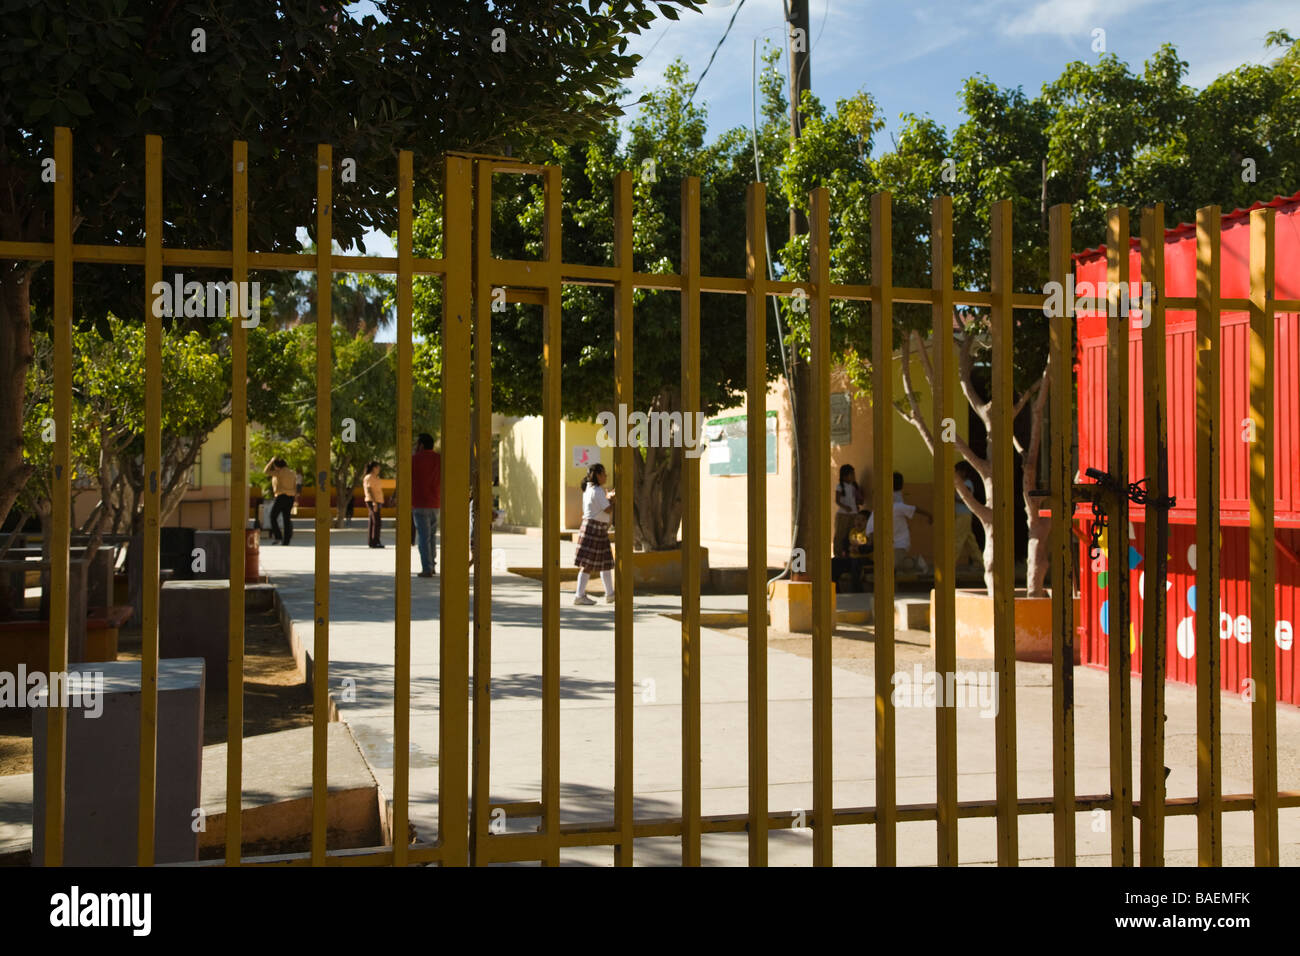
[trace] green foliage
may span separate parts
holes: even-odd
[[[563,176],[562,257],[569,263],[613,264],[613,180],[621,169],[634,174],[634,267],[640,271],[667,273],[680,271],[681,180],[687,175],[701,178],[701,268],[706,275],[744,275],[745,189],[754,177],[749,133],[736,131],[707,144],[704,106],[688,102],[691,86],[684,64],[676,62],[667,69],[664,86],[647,94],[623,141],[612,122],[581,145],[558,145],[528,154],[530,160],[561,165]],[[564,362],[562,397],[564,415],[585,420],[613,406],[613,299],[609,289],[569,285],[563,289],[561,350]],[[678,294],[638,290],[634,298],[634,395],[638,407],[675,407],[680,376],[680,307]],[[493,408],[507,414],[538,414],[541,408],[542,326],[538,307],[512,305],[492,315]],[[745,369],[745,301],[740,296],[706,295],[702,301],[701,372],[703,410],[708,413],[732,403],[743,392]],[[493,251],[497,256],[528,259],[540,257],[543,208],[541,184],[500,175],[494,184]],[[436,354],[441,318],[439,284],[430,280],[416,289],[416,325]],[[431,202],[421,207],[416,225],[417,255],[434,255],[441,227],[439,206]],[[774,231],[783,226],[781,196],[769,194],[769,223]],[[769,374],[779,373],[780,360],[772,334]]]
[[[316,143],[332,143],[336,169],[344,157],[356,160],[356,183],[335,181],[334,237],[346,247],[360,242],[367,231],[395,227],[396,150],[413,149],[417,190],[438,181],[442,152],[454,148],[499,152],[555,139],[576,142],[600,129],[619,112],[612,94],[640,58],[627,52],[628,41],[661,14],[699,7],[696,0],[622,0],[609,4],[558,4],[545,0],[518,0],[495,4],[375,0],[376,15],[354,20],[342,0],[307,3],[241,3],[207,0],[159,5],[145,0],[70,0],[54,9],[42,0],[6,0],[0,8],[0,216],[6,240],[50,240],[53,190],[40,179],[57,124],[73,127],[77,242],[117,242],[140,236],[144,206],[144,135],[162,134],[166,244],[186,248],[229,247],[231,141],[249,142],[250,248],[296,253],[300,225],[315,233]],[[99,266],[93,283],[81,269],[75,303],[82,320],[104,326],[106,314],[139,317],[145,298],[140,268]],[[39,270],[33,296],[40,322],[49,313],[49,267]]]
[[[392,466],[403,449],[396,449],[396,346],[374,343],[365,333],[352,334],[336,325],[332,330],[330,481],[335,487],[357,486],[368,462],[375,459]],[[269,480],[260,470],[271,457],[282,456],[309,487],[315,485],[316,424],[317,420],[316,325],[303,324],[279,333],[286,362],[275,382],[264,383],[263,412],[255,418],[264,428],[250,437],[254,481],[269,490]],[[417,347],[413,379],[413,432],[435,431],[440,412],[439,394],[428,385],[427,355]]]
[[[143,476],[145,389],[145,330],[111,315],[107,322],[110,338],[104,339],[94,330],[73,332],[71,461],[73,482],[91,482],[100,487],[113,486],[126,496],[120,507],[128,512],[122,520],[138,523]],[[161,361],[164,389],[162,405],[163,472],[159,481],[164,502],[189,477],[188,470],[202,441],[229,413],[230,356],[197,331],[165,330],[162,339]],[[46,513],[53,485],[51,444],[46,440],[53,420],[53,351],[47,335],[35,334],[35,360],[29,371],[24,412],[24,457],[35,469],[19,500],[26,511]]]
[[[1103,243],[1106,210],[1120,204],[1135,208],[1164,201],[1167,224],[1193,220],[1198,207],[1217,202],[1227,210],[1295,191],[1300,179],[1300,46],[1284,31],[1274,31],[1268,41],[1284,53],[1266,66],[1247,65],[1226,73],[1198,92],[1182,83],[1187,67],[1170,44],[1160,47],[1137,74],[1111,54],[1092,63],[1072,62],[1034,98],[975,76],[961,90],[965,119],[951,134],[927,117],[906,116],[893,148],[871,159],[871,134],[879,129],[875,105],[867,93],[839,102],[832,114],[810,95],[803,136],[785,153],[783,187],[791,201],[805,206],[808,190],[822,184],[830,191],[833,280],[866,282],[870,274],[870,192],[887,189],[892,195],[892,271],[895,285],[929,287],[931,202],[939,195],[952,195],[955,234],[954,269],[957,287],[989,288],[989,208],[1005,198],[1013,204],[1013,280],[1016,291],[1040,292],[1047,279],[1047,207],[1071,203],[1075,249]],[[833,339],[859,389],[868,390],[871,310],[843,303],[834,312]],[[1016,311],[1016,391],[1022,391],[1039,378],[1047,355],[1047,325],[1031,312]],[[929,331],[930,308],[901,305],[895,307],[894,342],[909,328]],[[783,248],[781,259],[791,275],[804,275],[807,242],[798,241]],[[789,317],[799,342],[806,341],[806,324]],[[966,315],[976,333],[985,318],[973,310]],[[1243,176],[1245,159],[1254,159],[1255,181]]]

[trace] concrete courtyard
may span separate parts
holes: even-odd
[[[361,528],[331,532],[330,690],[385,795],[393,794],[394,532],[388,526],[385,550],[368,549]],[[494,534],[491,801],[539,801],[541,762],[541,583],[502,568],[540,565],[541,540],[538,536]],[[612,820],[614,760],[613,606],[573,607],[570,583],[561,603],[561,821]],[[681,610],[674,595],[635,595],[634,773],[637,817],[673,816],[680,813],[680,624],[666,615]],[[746,644],[742,630],[703,628],[701,636],[703,813],[745,812],[747,763]],[[773,633],[768,655],[770,808],[795,812],[812,804],[812,677],[806,637]],[[834,654],[834,799],[836,808],[874,805],[872,629],[846,626],[837,631]],[[439,697],[439,590],[441,578],[412,580],[411,821],[423,841],[436,836]],[[1017,665],[1018,796],[1051,797],[1051,672],[1046,664]],[[1079,795],[1109,791],[1107,674],[1082,666],[1076,670],[1076,769]],[[897,710],[897,792],[900,805],[935,800],[935,708],[901,705]],[[291,547],[264,547],[260,559],[306,648],[312,647],[313,533],[300,521]],[[958,708],[959,800],[994,798],[994,719],[976,705]],[[1169,797],[1195,796],[1195,688],[1170,683],[1166,749]],[[1224,794],[1250,793],[1250,705],[1227,693],[1223,694]],[[1278,705],[1279,789],[1300,790],[1300,709]],[[1077,816],[1079,863],[1110,865],[1108,814],[1098,811]],[[995,821],[969,818],[960,825],[960,860],[967,865],[996,862]],[[1018,830],[1022,864],[1052,864],[1052,817],[1022,816]],[[934,823],[899,824],[897,862],[909,866],[935,863]],[[835,829],[836,864],[874,864],[874,827],[846,825]],[[1251,814],[1224,813],[1225,865],[1253,863]],[[1195,817],[1182,816],[1166,823],[1166,860],[1171,866],[1196,864]],[[772,865],[810,865],[811,831],[784,830],[771,832]],[[746,861],[745,834],[706,834],[701,840],[705,864],[739,865]],[[898,671],[933,668],[926,632],[900,630],[896,646]],[[640,864],[677,864],[681,854],[677,837],[637,840],[634,859]],[[1300,809],[1281,810],[1282,864],[1300,865]],[[564,863],[609,865],[611,847],[562,850]],[[744,611],[744,595],[705,596],[703,611]],[[1134,680],[1134,787],[1138,782],[1140,683]],[[990,661],[959,661],[961,670],[988,672]],[[538,821],[512,817],[508,829],[531,829]],[[561,566],[571,564],[572,543],[562,543]]]

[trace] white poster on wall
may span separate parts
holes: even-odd
[[[573,447],[573,465],[576,469],[577,467],[586,468],[592,464],[601,463],[600,446],[592,446],[578,445]]]

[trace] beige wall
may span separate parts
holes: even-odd
[[[507,419],[502,422],[500,446],[501,507],[506,513],[505,521],[509,524],[527,526],[540,526],[542,522],[541,472],[542,452],[542,420],[540,416]]]
[[[776,473],[766,475],[766,531],[770,564],[783,563],[789,550],[792,518],[791,504],[792,486],[791,427],[786,382],[782,379],[774,383],[765,398],[765,410],[777,411],[777,440]],[[709,475],[707,451],[700,459],[701,540],[733,544],[742,549],[747,546],[746,475]],[[720,411],[708,418],[747,414],[748,402],[733,408]]]
[[[542,520],[541,483],[542,439],[541,417],[503,419],[501,427],[501,500],[510,524],[540,526]],[[770,563],[782,562],[790,543],[792,437],[787,384],[779,378],[766,394],[765,409],[777,412],[777,472],[766,476],[766,524]],[[707,452],[701,459],[701,540],[734,546],[728,549],[731,564],[747,545],[746,480],[744,475],[709,475]],[[904,498],[933,514],[932,457],[916,430],[893,409],[893,468],[905,475]],[[850,443],[831,446],[831,471],[822,478],[833,487],[841,464],[853,464],[864,491],[870,495],[874,486],[872,405],[868,396],[855,396],[852,402]],[[586,468],[573,465],[575,445],[597,446],[595,423],[563,421],[561,427],[563,490],[562,515],[565,528],[575,528],[581,523],[581,480]],[[914,551],[931,558],[932,524],[917,515],[911,526]],[[914,354],[912,372],[921,405],[929,421],[932,400],[918,358]],[[960,395],[956,404],[956,433],[967,436],[967,405]],[[842,368],[832,372],[831,392],[851,391]],[[746,404],[718,411],[709,418],[746,414]],[[611,448],[597,450],[606,468],[612,470]],[[901,366],[896,364],[894,394],[902,396]]]
[[[222,456],[230,452],[232,423],[226,418],[212,432],[200,450],[195,469],[199,483],[197,487],[192,487],[165,525],[171,527],[190,527],[203,530],[217,530],[230,528],[230,475],[221,471]],[[75,492],[73,503],[73,520],[78,527],[85,523],[100,497],[98,488]],[[250,469],[257,467],[250,462]]]
[[[542,524],[542,420],[539,415],[520,418],[502,418],[499,425],[501,482],[499,494],[502,508],[506,513],[505,521],[510,524],[537,527]],[[563,528],[576,528],[581,524],[582,504],[581,482],[586,473],[586,465],[575,464],[574,448],[581,446],[592,446],[595,458],[612,471],[611,449],[599,448],[596,438],[598,428],[594,422],[578,422],[563,420],[560,428],[562,489],[559,503]]]

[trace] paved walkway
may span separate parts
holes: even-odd
[[[393,792],[393,536],[390,525],[385,551],[368,549],[361,529],[332,532],[330,689],[385,794]],[[498,533],[493,587],[492,802],[540,800],[541,736],[541,584],[499,569],[540,564],[540,537]],[[563,822],[613,818],[613,607],[573,607],[567,591],[561,606],[561,818]],[[680,610],[680,600],[670,595],[635,596],[635,783],[637,816],[677,815],[680,810],[680,624],[663,614]],[[702,806],[706,815],[746,810],[746,643],[735,632],[702,630]],[[439,579],[412,579],[411,820],[423,839],[437,833]],[[811,661],[804,655],[769,649],[770,806],[794,811],[811,805]],[[873,680],[869,665],[834,667],[834,800],[837,807],[874,805]],[[1020,664],[1017,669],[1018,785],[1021,797],[1051,796],[1051,678],[1048,666]],[[1080,794],[1105,793],[1108,786],[1106,674],[1084,666],[1076,676],[1077,789]],[[934,801],[934,709],[918,706],[897,709],[897,788],[899,804]],[[311,647],[313,534],[300,523],[292,547],[263,547],[262,566],[277,586],[305,646]],[[994,798],[994,721],[977,707],[958,708],[960,800]],[[1195,691],[1188,686],[1169,685],[1168,755],[1170,796],[1195,795]],[[1224,694],[1225,793],[1250,792],[1249,706]],[[1300,789],[1300,710],[1283,706],[1278,713],[1281,789]],[[961,862],[991,864],[996,858],[994,820],[980,819],[961,823]],[[928,866],[935,858],[934,823],[899,825],[898,863]],[[1109,840],[1104,815],[1078,815],[1079,862],[1109,865]],[[842,864],[874,863],[874,827],[836,827],[835,862]],[[1051,864],[1051,817],[1020,818],[1021,862]],[[1225,864],[1252,862],[1250,813],[1224,813]],[[773,831],[769,858],[774,865],[810,865],[810,831]],[[1195,818],[1179,816],[1167,822],[1167,858],[1170,865],[1195,863]],[[704,835],[704,862],[742,865],[747,857],[744,834]],[[641,864],[674,864],[681,858],[678,838],[638,840],[634,857]],[[1282,863],[1300,865],[1300,809],[1282,812]],[[906,672],[930,659],[921,634],[900,635],[899,669]],[[563,862],[609,865],[610,847],[564,850]],[[744,595],[704,596],[704,611],[744,610]],[[571,562],[572,543],[561,546],[561,565]],[[1137,681],[1132,684],[1135,713],[1141,697]],[[960,665],[987,670],[988,661]]]

